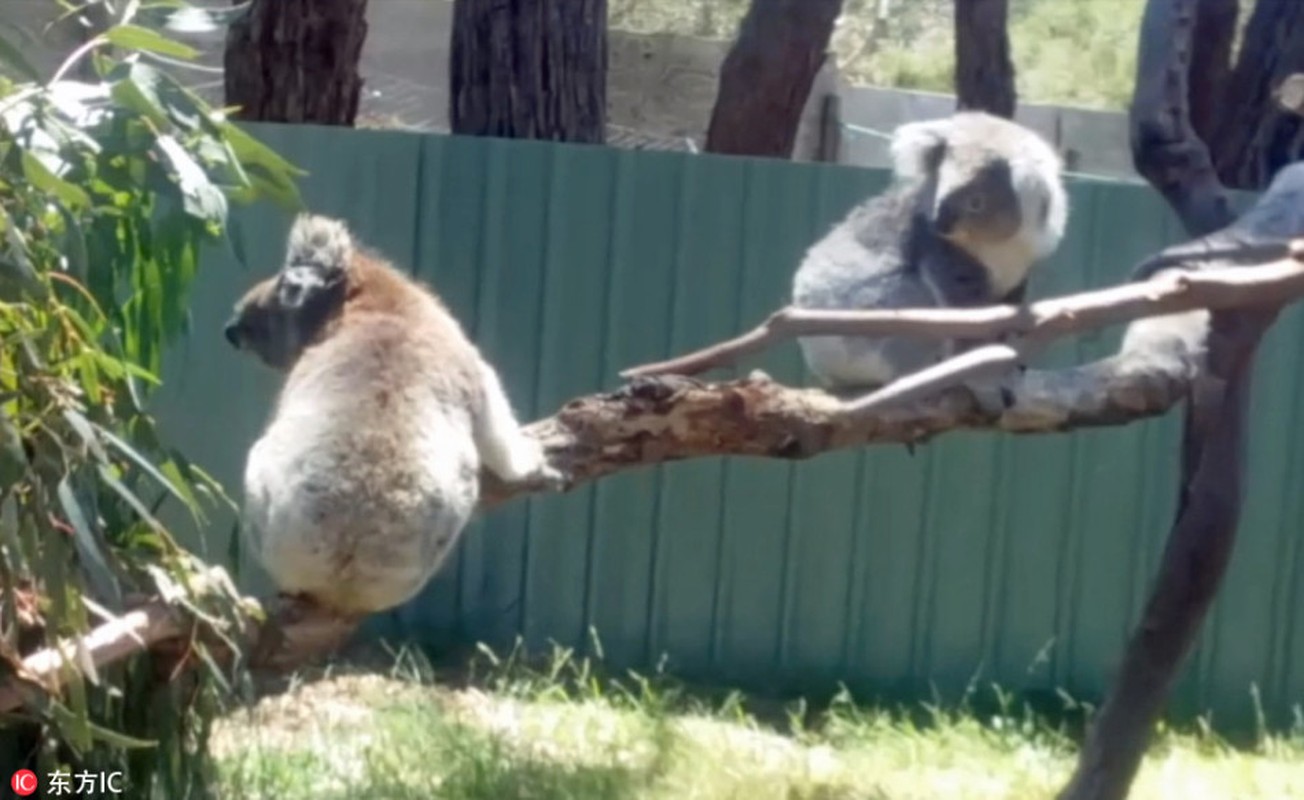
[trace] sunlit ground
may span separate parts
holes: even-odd
[[[898,715],[837,702],[814,724],[761,722],[734,699],[708,705],[636,677],[615,685],[592,677],[587,664],[560,656],[542,670],[497,662],[460,689],[434,679],[429,669],[405,655],[394,668],[376,674],[348,670],[313,680],[223,719],[212,743],[222,781],[218,796],[256,798],[603,798],[683,798],[935,800],[1050,799],[1061,786],[1073,765],[1073,744],[1027,714],[1011,714],[981,722],[970,714],[935,712],[914,723]],[[1235,750],[1206,735],[1161,733],[1135,784],[1132,799],[1237,800],[1304,798],[1304,737],[1268,738],[1252,750]]]

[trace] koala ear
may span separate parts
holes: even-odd
[[[343,280],[345,275],[343,270],[327,268],[312,264],[293,264],[285,266],[278,277],[276,287],[276,296],[278,304],[283,308],[289,310],[301,310],[335,289]]]
[[[894,172],[898,178],[905,179],[921,178],[935,171],[946,146],[947,119],[940,119],[908,123],[898,126],[893,133],[889,147]]]

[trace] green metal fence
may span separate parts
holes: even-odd
[[[569,494],[514,503],[472,526],[445,570],[414,603],[374,621],[373,629],[437,647],[456,641],[582,645],[593,627],[610,662],[645,668],[661,659],[678,675],[766,691],[825,693],[841,681],[859,692],[907,696],[935,690],[953,699],[973,677],[1025,691],[1062,688],[1087,699],[1100,696],[1146,593],[1173,508],[1178,412],[1163,419],[1119,428],[1031,438],[957,432],[911,454],[896,446],[833,454],[800,464],[749,459],[710,459],[628,472]],[[361,237],[436,286],[498,367],[522,416],[545,416],[571,396],[617,387],[619,368],[703,345],[751,326],[786,299],[790,275],[805,247],[862,196],[885,185],[884,173],[839,167],[522,142],[296,127],[256,126],[256,133],[310,172],[304,192],[313,210],[346,217]],[[1258,685],[1270,716],[1282,722],[1304,688],[1304,553],[1299,546],[1304,459],[1301,401],[1301,316],[1293,311],[1281,319],[1261,355],[1247,516],[1229,580],[1178,691],[1179,710],[1215,708],[1219,722],[1248,719],[1251,685]],[[216,250],[207,259],[193,305],[193,331],[170,357],[158,411],[167,432],[238,495],[244,454],[267,415],[275,377],[229,349],[219,332],[231,303],[248,284],[278,266],[288,216],[261,207],[236,216],[246,264]],[[1068,241],[1033,284],[1034,295],[1061,293],[1118,281],[1135,260],[1181,235],[1157,196],[1133,185],[1074,183]],[[1117,330],[1062,344],[1044,362],[1059,365],[1102,355],[1117,345]],[[749,361],[783,381],[804,380],[794,344]],[[214,559],[228,559],[233,519],[219,516],[196,540]]]

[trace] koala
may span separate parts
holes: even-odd
[[[942,307],[964,308],[1023,302],[1032,266],[1057,250],[1067,223],[1069,204],[1062,182],[1062,159],[1047,141],[1019,124],[981,112],[961,112],[947,118],[898,126],[890,143],[894,179],[890,188],[857,206],[807,251],[793,278],[792,303],[799,308],[855,310]],[[976,344],[905,337],[812,336],[798,339],[808,371],[829,391],[875,389]]]
[[[539,442],[523,434],[499,379],[438,296],[358,244],[342,221],[316,215],[300,215],[289,230],[284,264],[276,274],[256,284],[237,302],[224,334],[231,345],[285,375],[268,425],[249,450],[244,475],[244,539],[283,594],[305,598],[342,615],[364,615],[392,608],[412,598],[439,568],[478,505],[482,464],[507,481],[537,481],[555,490],[563,485],[562,475],[547,462]]]

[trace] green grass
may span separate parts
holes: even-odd
[[[440,675],[413,654],[402,653],[389,671],[336,670],[228,716],[219,725],[213,745],[221,781],[218,796],[257,798],[456,798],[492,800],[574,798],[673,800],[702,798],[919,800],[1040,799],[1052,796],[1073,766],[1074,742],[1059,728],[1002,698],[999,713],[981,718],[973,710],[926,707],[904,711],[859,707],[843,694],[817,713],[799,704],[770,708],[734,693],[708,700],[660,677],[627,676],[617,681],[599,676],[592,662],[559,649],[541,664],[529,665],[517,652],[502,660],[486,651],[462,674]],[[1238,751],[1199,726],[1192,732],[1160,731],[1131,797],[1236,800],[1304,798],[1304,736],[1262,737],[1253,748]]]

